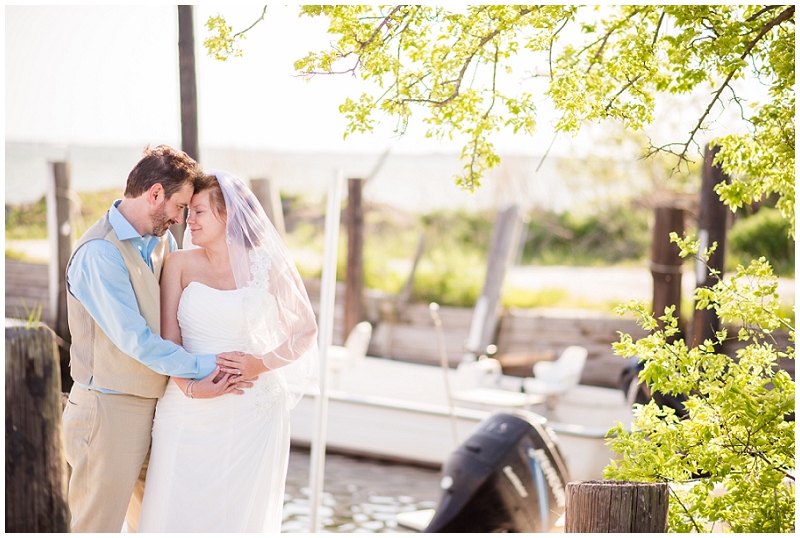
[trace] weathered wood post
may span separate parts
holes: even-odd
[[[195,44],[193,28],[193,5],[178,5],[178,24],[179,72],[181,112],[181,149],[196,161],[200,159],[199,150],[197,92],[196,83]],[[180,248],[186,227],[185,223],[172,225],[170,228]]]
[[[487,270],[483,290],[477,299],[469,334],[466,345],[466,351],[462,361],[470,361],[476,358],[475,354],[484,351],[491,344],[495,344],[497,327],[499,318],[498,311],[501,290],[507,271],[517,256],[517,250],[522,246],[519,240],[523,219],[519,206],[511,205],[498,212],[498,216],[493,228],[491,241],[487,257]]]
[[[6,532],[69,532],[69,515],[67,500],[67,467],[62,450],[60,372],[57,346],[54,332],[47,327],[26,328],[24,322],[6,321],[6,365],[5,434],[6,458],[5,495],[6,499],[5,528]]]
[[[656,207],[651,256],[651,273],[653,277],[653,300],[652,309],[656,319],[664,315],[665,308],[675,306],[673,316],[679,320],[679,329],[684,330],[680,317],[681,311],[682,264],[683,260],[680,256],[680,249],[676,243],[670,242],[670,233],[674,232],[681,236],[684,232],[684,209],[668,205]],[[682,403],[686,398],[682,395],[666,395],[659,392],[651,393],[650,388],[643,384],[641,390],[648,398],[652,397],[659,405],[667,405],[675,409],[679,416],[684,416],[685,412]],[[681,337],[681,333],[677,333],[668,338],[673,341]],[[664,323],[658,319],[658,330],[664,329]]]
[[[254,194],[261,204],[267,216],[282,238],[285,237],[285,223],[280,194],[276,184],[269,179],[265,178],[251,179],[251,187]]]
[[[364,216],[362,202],[362,195],[363,179],[350,178],[348,182],[348,204],[346,214],[348,238],[347,265],[345,279],[346,284],[345,307],[345,338],[357,323],[363,320],[363,298],[364,276],[363,270]]]
[[[706,145],[702,176],[698,222],[698,239],[700,243],[701,251],[716,242],[717,248],[708,261],[708,267],[700,261],[696,261],[696,287],[709,287],[714,284],[709,277],[709,268],[719,271],[719,276],[722,277],[724,268],[726,234],[730,212],[714,191],[715,186],[730,180],[714,162],[714,158],[719,151],[719,147],[710,148]],[[719,328],[720,322],[714,310],[701,310],[695,309],[691,331],[691,348],[698,347],[705,339],[712,339]]]
[[[681,237],[684,232],[684,213],[683,209],[670,206],[662,206],[655,209],[655,220],[652,239],[651,262],[650,268],[653,279],[653,312],[656,317],[662,316],[666,307],[675,306],[674,317],[680,318],[682,267],[682,259],[680,255],[680,249],[676,243],[671,243],[669,237],[671,232],[675,232]],[[663,326],[659,320],[659,327]]]
[[[52,174],[46,196],[47,208],[47,228],[51,254],[49,262],[49,278],[50,314],[49,319],[54,320],[53,325],[57,334],[68,346],[59,348],[61,379],[61,390],[67,393],[73,383],[69,373],[69,352],[68,345],[71,341],[67,315],[66,280],[66,268],[71,254],[74,241],[73,212],[70,197],[70,171],[69,164],[65,162],[52,162]]]
[[[664,483],[642,483],[606,481],[569,482],[566,487],[565,533],[664,533],[667,529],[667,518],[669,495],[668,485]]]

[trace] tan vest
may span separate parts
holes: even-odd
[[[94,386],[143,397],[158,398],[163,395],[169,378],[153,371],[117,348],[89,314],[81,303],[71,294],[67,292],[68,319],[72,342],[70,350],[70,368],[72,379],[87,386],[92,378]],[[127,268],[140,311],[153,334],[160,334],[160,297],[159,280],[164,257],[168,251],[168,241],[165,235],[156,247],[151,258],[154,270],[150,269],[136,248],[128,241],[120,241],[113,229],[106,214],[81,237],[74,249],[69,262],[83,245],[92,240],[106,240],[112,243],[121,253]],[[107,307],[114,308],[115,304]]]

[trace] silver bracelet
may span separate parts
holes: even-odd
[[[196,380],[192,379],[187,386],[187,390],[186,394],[189,398],[194,399],[193,386]]]

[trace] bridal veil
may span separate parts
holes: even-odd
[[[317,394],[319,389],[319,359],[316,318],[302,280],[280,235],[268,218],[259,201],[241,179],[227,172],[213,171],[208,174],[215,176],[221,189],[226,207],[226,241],[237,289],[246,288],[247,334],[249,340],[242,351],[260,357],[269,369],[281,373],[290,391],[290,407],[294,407],[304,393]],[[184,248],[191,248],[191,237],[187,230],[184,240]]]

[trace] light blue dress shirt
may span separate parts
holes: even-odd
[[[128,272],[121,253],[113,244],[105,240],[91,240],[84,245],[75,253],[67,273],[67,289],[83,306],[114,344],[124,353],[136,359],[152,370],[160,374],[178,377],[201,379],[213,372],[216,366],[216,355],[192,355],[180,346],[152,332],[140,312]],[[117,209],[120,200],[116,200],[109,211],[109,222],[121,241],[128,240],[135,246],[152,270],[151,254],[160,241],[158,237],[150,235],[141,236]],[[171,233],[167,231],[170,252],[177,249],[177,244]],[[94,385],[92,379],[89,388],[105,392],[115,392]]]

